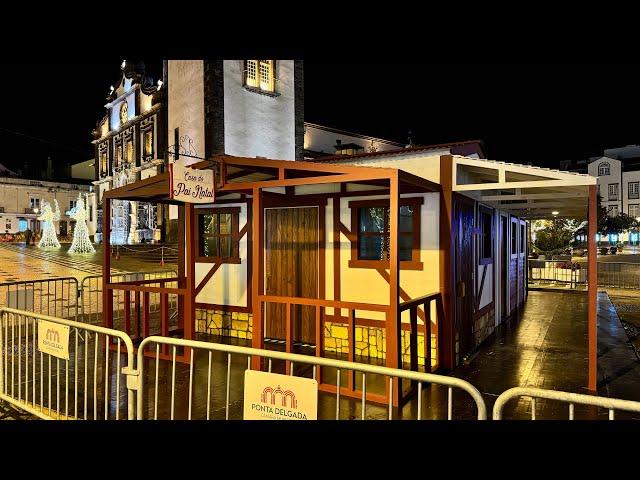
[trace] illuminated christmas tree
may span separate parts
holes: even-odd
[[[78,254],[95,253],[95,250],[89,238],[87,223],[88,214],[81,194],[80,194],[75,207],[68,213],[76,222],[72,244],[68,252],[72,254]]]
[[[55,213],[52,209],[51,204],[45,201],[42,202],[42,214],[37,218],[43,223],[42,231],[42,235],[38,245],[41,248],[60,248],[60,244],[57,238],[56,231],[53,222],[55,221],[59,221],[60,217],[60,212],[58,202],[54,198],[55,206]]]

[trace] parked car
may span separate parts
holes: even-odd
[[[573,251],[573,256],[582,257],[584,257],[586,254],[586,250],[583,248],[575,248]]]
[[[616,246],[611,246],[610,248],[610,252],[613,256],[614,255],[617,253],[618,247]]]
[[[600,247],[600,254],[603,255],[607,255],[609,252],[609,248],[607,247]]]

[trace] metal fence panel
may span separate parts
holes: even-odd
[[[134,351],[130,338],[122,332],[59,318],[7,308],[0,310],[0,398],[38,417],[45,419],[134,419],[134,391],[129,389],[126,374],[133,367]],[[62,359],[40,351],[38,347],[38,325],[41,320],[69,327],[69,359]]]
[[[81,303],[80,312],[83,323],[100,324],[102,320],[102,292],[102,275],[92,275],[84,278],[81,283]],[[111,283],[130,281],[151,280],[177,277],[177,272],[173,270],[159,270],[161,271],[137,272],[131,272],[111,275]],[[118,290],[114,292],[114,304],[113,313],[115,326],[124,319],[125,305],[125,296],[123,291]],[[148,297],[150,314],[160,311],[160,293],[150,293]],[[169,307],[172,318],[177,317],[177,296],[169,295]],[[138,308],[133,297],[129,302],[130,314],[133,309]],[[176,286],[168,283],[167,287]]]
[[[186,419],[211,419],[214,413],[211,406],[214,395],[223,400],[223,404],[218,413],[223,414],[225,419],[230,419],[232,403],[237,407],[240,400],[230,400],[231,381],[241,382],[240,376],[231,377],[232,363],[240,366],[241,371],[251,368],[251,357],[255,356],[264,358],[270,372],[276,361],[285,362],[285,370],[291,375],[307,376],[316,379],[319,368],[333,368],[336,373],[336,386],[341,386],[351,372],[357,372],[361,382],[362,396],[360,403],[360,417],[364,420],[367,406],[366,395],[367,386],[374,376],[383,377],[389,392],[388,419],[393,419],[392,396],[393,382],[400,378],[417,382],[418,405],[417,418],[422,419],[422,405],[423,387],[427,384],[435,384],[447,387],[447,419],[453,419],[452,405],[453,389],[465,391],[473,400],[477,409],[477,419],[486,420],[486,407],[480,392],[470,383],[458,378],[313,356],[198,341],[152,336],[143,340],[139,347],[137,357],[138,372],[140,377],[137,399],[137,419],[149,418],[158,419],[159,401],[164,400],[168,408],[168,419],[175,419],[179,404]],[[226,356],[226,375],[212,374],[212,358],[213,354]],[[341,415],[340,388],[336,388],[335,394],[336,402],[335,418],[339,419]],[[197,412],[193,402],[196,393],[199,398],[206,398],[206,408],[199,404]],[[180,366],[176,360],[179,355],[188,358],[188,366]],[[188,386],[185,398],[181,398],[177,384]],[[149,346],[154,359],[145,358],[145,351]],[[165,357],[169,360],[161,360],[161,350],[167,350]]]
[[[30,311],[36,313],[67,319],[77,320],[79,312],[78,280],[73,277],[63,277],[59,278],[0,283],[0,308],[4,307]]]
[[[575,405],[586,405],[598,407],[608,410],[610,420],[615,419],[615,410],[620,410],[640,413],[640,402],[604,397],[535,388],[520,387],[516,387],[503,392],[497,399],[493,408],[493,420],[502,420],[504,407],[512,399],[523,397],[530,397],[532,402],[531,407],[531,419],[536,420],[536,399],[542,399],[553,400],[566,403],[568,404],[568,419],[573,421]]]

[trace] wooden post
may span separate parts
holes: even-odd
[[[178,288],[185,288],[186,266],[185,257],[186,259],[185,226],[186,221],[185,216],[185,206],[182,204],[178,206],[178,253],[177,257],[178,265]],[[183,295],[178,295],[178,318],[179,328],[184,329],[185,299]]]
[[[259,297],[263,292],[263,270],[262,266],[263,260],[263,198],[261,188],[253,188],[252,205],[252,276],[251,280],[252,286],[252,347],[262,349],[264,345],[263,338],[263,323],[261,303]],[[260,357],[252,357],[252,369],[257,370],[261,370],[261,361]]]
[[[455,341],[454,318],[454,306],[455,298],[453,288],[453,259],[452,255],[453,229],[453,157],[449,155],[440,156],[440,183],[442,191],[440,199],[440,214],[439,237],[440,260],[439,264],[440,282],[440,290],[442,297],[442,304],[443,316],[438,318],[438,350],[440,358],[440,363],[445,369],[452,370],[455,366]]]
[[[400,347],[401,319],[398,310],[398,298],[400,278],[400,266],[398,253],[399,199],[399,183],[398,172],[394,171],[390,176],[390,220],[389,224],[390,246],[389,273],[390,277],[389,286],[390,284],[389,313],[386,324],[386,366],[392,368],[400,368]],[[399,378],[393,384],[393,405],[398,407],[402,390],[401,382]]]
[[[588,350],[589,354],[588,373],[588,389],[593,392],[597,392],[597,286],[597,253],[595,240],[597,228],[597,185],[589,185],[589,192],[588,217],[588,242],[587,246],[588,256]]]
[[[185,266],[186,286],[185,284],[186,293],[184,303],[184,332],[183,337],[186,339],[193,339],[195,324],[195,257],[196,253],[195,230],[195,211],[193,203],[185,205]],[[189,353],[185,347],[184,357],[188,357]]]
[[[103,327],[112,328],[113,316],[112,292],[107,288],[110,281],[110,240],[111,208],[111,200],[105,195],[103,198],[103,253],[102,290],[103,318]]]

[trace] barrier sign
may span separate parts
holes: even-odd
[[[251,370],[245,370],[244,406],[244,420],[317,420],[317,410],[318,384],[316,380],[305,378]]]
[[[178,163],[170,164],[170,197],[175,200],[187,203],[214,203],[214,171],[210,169],[198,170]]]
[[[58,324],[43,320],[38,320],[38,351],[49,354],[62,359],[69,360],[69,334],[70,330],[69,326]]]

